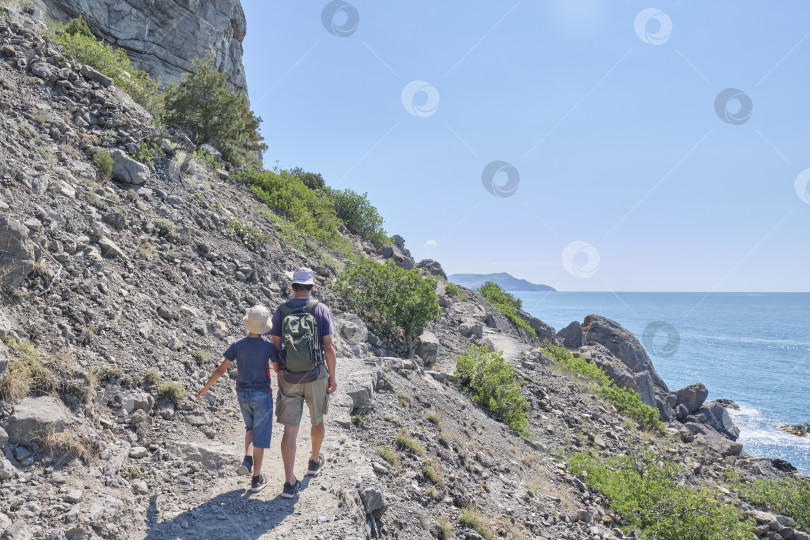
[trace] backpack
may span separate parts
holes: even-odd
[[[285,377],[288,382],[296,384],[311,382],[318,379],[320,372],[319,368],[322,361],[322,357],[318,337],[317,321],[313,314],[315,308],[319,302],[311,298],[305,305],[299,308],[291,308],[285,303],[279,307],[282,318],[281,329],[283,365],[286,371]]]

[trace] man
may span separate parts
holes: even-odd
[[[273,367],[278,376],[279,393],[276,407],[277,421],[285,426],[281,444],[282,457],[285,470],[285,482],[281,496],[285,498],[293,498],[302,487],[294,473],[297,435],[303,412],[303,403],[306,402],[310,414],[312,447],[308,465],[307,475],[316,476],[322,471],[325,461],[320,449],[325,436],[323,417],[327,412],[329,395],[336,391],[336,357],[332,334],[332,320],[329,308],[310,297],[314,287],[313,272],[310,268],[300,268],[294,272],[291,286],[294,298],[281,305],[273,315],[270,334],[274,345],[279,354],[279,360],[273,363]],[[309,355],[310,346],[315,367],[301,371]]]

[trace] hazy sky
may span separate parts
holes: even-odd
[[[329,185],[366,192],[385,218],[387,232],[401,234],[415,258],[436,258],[447,272],[505,272],[564,290],[667,291],[810,291],[810,5],[806,1],[760,2],[682,0],[661,2],[575,0],[487,2],[436,1],[348,2],[242,0],[248,22],[244,57],[252,106],[263,119],[267,166],[295,167],[322,173]]]

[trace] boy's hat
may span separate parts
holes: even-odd
[[[314,275],[312,270],[306,267],[302,267],[295,271],[293,277],[292,284],[310,285],[314,284]]]
[[[270,331],[272,327],[271,316],[269,309],[262,305],[255,305],[249,309],[243,318],[243,322],[249,333],[264,334]]]

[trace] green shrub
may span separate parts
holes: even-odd
[[[316,192],[309,188],[297,177],[286,171],[260,171],[250,170],[236,173],[232,176],[233,180],[248,185],[255,196],[277,214],[286,221],[274,220],[281,230],[283,241],[303,250],[310,250],[309,243],[315,244],[316,249],[319,244],[347,253],[352,249],[349,242],[338,233],[340,221],[337,217],[331,200],[321,192]],[[319,250],[311,249],[313,253]]]
[[[295,167],[288,172],[297,177],[309,188],[313,190],[325,189],[325,182],[323,176],[319,173],[306,172],[300,167]]]
[[[500,351],[492,352],[485,347],[472,345],[465,355],[456,356],[456,366],[457,386],[473,394],[473,401],[494,414],[513,429],[524,435],[528,434],[528,415],[525,410],[528,404],[521,392],[521,383],[515,376],[513,367],[506,362]]]
[[[435,292],[435,279],[422,277],[416,269],[405,270],[397,266],[391,261],[381,264],[362,256],[348,266],[338,277],[333,289],[343,297],[349,308],[363,314],[377,331],[391,335],[399,331],[403,335],[409,354],[413,354],[414,338],[421,329],[440,314],[440,310]]]
[[[93,152],[93,162],[105,178],[108,178],[111,174],[114,160],[108,151],[102,149],[98,149]]]
[[[140,145],[139,149],[133,156],[135,160],[150,166],[154,166],[154,160],[162,156],[163,154],[161,147],[156,143],[152,141],[143,141]]]
[[[209,170],[215,171],[219,169],[220,165],[216,158],[212,155],[202,150],[195,150],[194,156],[204,163]]]
[[[616,407],[619,412],[626,414],[642,424],[645,428],[654,429],[663,434],[666,433],[666,427],[659,419],[659,410],[643,403],[639,394],[634,390],[619,388],[602,369],[588,361],[583,357],[574,357],[571,352],[563,347],[548,345],[542,350],[545,354],[572,373],[584,375],[596,384],[598,393],[609,400]]]
[[[156,227],[162,231],[167,232],[171,232],[174,230],[175,226],[174,222],[167,218],[156,218],[152,221]]]
[[[537,338],[536,332],[527,322],[517,315],[517,311],[522,310],[522,300],[517,298],[503,290],[500,286],[493,282],[487,281],[476,290],[494,307],[500,311],[511,321],[518,326],[522,328],[533,337]]]
[[[122,89],[158,119],[163,113],[163,96],[159,93],[160,79],[154,80],[148,73],[137,68],[133,65],[124,50],[95,39],[84,21],[75,19],[66,25],[58,25],[49,32],[51,39],[64,47],[66,53],[77,61],[88,65],[103,74],[113,79],[115,85]]]
[[[258,227],[249,222],[241,222],[230,217],[225,229],[234,233],[245,245],[249,245],[257,241],[263,242],[268,240],[268,236],[262,233]]]
[[[449,296],[457,298],[461,301],[464,302],[468,301],[467,295],[461,290],[459,286],[451,282],[448,282],[445,287],[445,294]]]
[[[792,517],[802,531],[810,531],[810,478],[801,477],[768,478],[745,482],[731,469],[727,469],[725,476],[730,488],[738,493],[740,497],[749,503],[763,510]]]
[[[165,93],[166,122],[181,129],[188,129],[193,131],[195,144],[210,142],[221,151],[224,159],[236,165],[243,165],[247,159],[255,159],[252,154],[267,149],[259,130],[261,119],[250,110],[247,96],[240,92],[231,90],[226,79],[227,74],[216,71],[213,67],[213,55],[209,55],[204,61],[194,61],[194,71],[183,75],[179,83],[171,83]]]
[[[680,484],[682,473],[680,467],[652,451],[604,459],[581,453],[574,454],[568,461],[569,473],[582,476],[586,483],[598,489],[609,501],[612,509],[630,527],[637,529],[643,538],[662,540],[749,540],[754,538],[755,524],[752,520],[744,520],[741,511],[734,506],[720,502],[716,491],[708,488],[692,488]]]
[[[185,391],[180,383],[171,382],[167,382],[158,387],[158,396],[172,402],[177,406],[185,398]]]
[[[333,202],[337,216],[344,224],[349,231],[371,242],[377,247],[390,243],[390,239],[382,228],[383,220],[378,211],[369,201],[366,194],[361,195],[350,189],[340,190],[328,189],[327,193]]]

